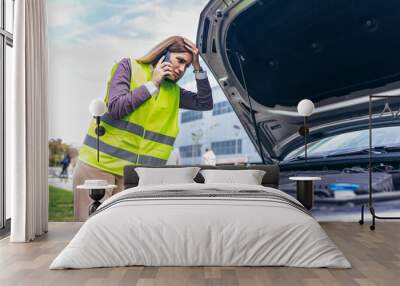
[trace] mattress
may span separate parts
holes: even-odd
[[[50,269],[113,267],[138,265],[151,266],[277,266],[351,268],[350,263],[309,212],[297,200],[281,191],[273,188],[255,185],[233,184],[207,184],[191,183],[186,184],[139,186],[125,190],[105,200],[95,213],[85,222],[75,236],[50,265]]]

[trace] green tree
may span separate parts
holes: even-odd
[[[70,150],[70,146],[67,144],[62,142],[62,139],[50,139],[49,142],[49,166],[55,166],[59,165],[64,156],[64,154]]]

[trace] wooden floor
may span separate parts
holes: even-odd
[[[157,285],[177,286],[182,285],[249,285],[253,286],[270,285],[382,285],[387,286],[400,284],[400,223],[379,221],[375,231],[370,231],[367,225],[361,226],[356,223],[320,223],[349,260],[354,268],[348,270],[338,269],[314,269],[279,267],[129,267],[76,270],[48,270],[49,264],[73,236],[82,224],[78,223],[50,223],[48,234],[32,243],[10,244],[7,237],[0,241],[0,286],[35,285],[69,286],[82,285],[138,285],[142,286]]]

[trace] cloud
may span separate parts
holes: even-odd
[[[55,29],[63,27],[66,27],[70,25],[74,25],[76,20],[85,13],[85,6],[80,5],[77,1],[70,0],[72,1],[60,2],[62,1],[48,1],[48,19],[49,27]]]
[[[73,1],[66,3],[61,3],[50,1],[49,8],[51,17],[49,19],[51,40],[60,45],[81,45],[102,35],[125,37],[129,36],[140,41],[141,38],[149,38],[156,40],[177,33],[194,38],[196,31],[194,27],[197,23],[200,12],[207,0],[198,1],[200,0],[184,1],[179,0],[171,1],[160,0],[147,1],[137,0],[135,1],[120,1],[116,2],[100,1]]]

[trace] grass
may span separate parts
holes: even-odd
[[[69,222],[74,220],[73,205],[73,192],[65,190],[66,189],[58,188],[53,186],[49,186],[49,221],[60,222]]]

